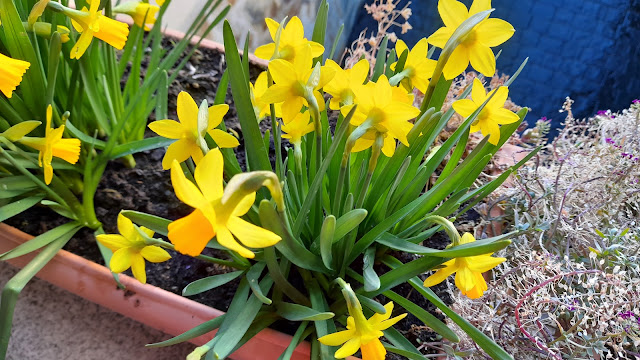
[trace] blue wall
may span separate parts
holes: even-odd
[[[575,100],[574,113],[577,117],[586,117],[601,109],[620,110],[629,106],[632,100],[640,97],[640,0],[493,0],[492,4],[495,10],[492,16],[507,20],[516,28],[516,32],[510,40],[497,49],[503,50],[497,65],[499,73],[512,74],[526,57],[530,58],[527,66],[510,90],[510,97],[518,104],[531,107],[532,111],[528,118],[530,124],[543,115],[552,119],[556,127],[565,116],[558,113],[567,95]],[[413,0],[411,6],[413,14],[409,21],[414,29],[401,37],[410,45],[433,32],[442,25],[437,9],[437,0]],[[375,23],[363,8],[358,14],[350,37],[352,42],[363,28],[376,29]],[[466,5],[470,5],[471,0],[462,0]],[[407,1],[402,0],[401,6]]]

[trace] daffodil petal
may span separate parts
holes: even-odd
[[[188,159],[190,155],[187,148],[186,140],[181,139],[169,145],[163,158],[162,162],[162,166],[164,170],[170,169],[174,161],[176,161],[179,163],[183,162]]]
[[[172,120],[160,120],[152,122],[148,125],[149,129],[159,135],[159,136],[171,139],[180,139],[185,132],[183,126],[179,122]]]
[[[191,256],[198,256],[202,251],[210,240],[216,235],[210,222],[199,209],[195,209],[192,213],[169,224],[168,229],[168,239],[175,245],[175,250],[183,254]]]
[[[146,284],[146,279],[145,262],[143,257],[138,253],[132,253],[131,260],[131,268],[133,276],[141,283]]]
[[[252,192],[243,197],[236,205],[232,212],[233,217],[234,216],[242,216],[246,214],[254,203],[255,201],[255,194],[256,193]]]
[[[487,96],[486,91],[483,84],[482,83],[478,78],[474,78],[473,83],[471,95],[471,97],[476,104],[476,107],[478,107],[486,100]]]
[[[494,268],[506,260],[506,258],[498,257],[494,257],[486,255],[481,255],[475,256],[469,262],[469,267],[472,271],[476,272],[483,273],[490,270]]]
[[[496,64],[495,57],[492,50],[487,46],[480,44],[476,44],[470,48],[469,53],[469,57],[472,67],[487,77],[491,77],[495,74],[496,70]]]
[[[171,258],[170,254],[165,250],[158,246],[145,246],[140,252],[141,256],[148,261],[154,263],[158,263],[166,261]]]
[[[440,0],[437,7],[440,15],[445,25],[446,26],[454,29],[458,27],[462,22],[468,18],[469,14],[467,9],[465,5],[459,1],[451,0]]]
[[[186,129],[193,130],[197,129],[198,107],[191,95],[184,91],[179,93],[177,100],[177,111],[180,122]]]
[[[464,45],[459,45],[453,52],[444,67],[443,72],[444,75],[447,80],[453,79],[459,75],[466,70],[469,64],[469,49]]]
[[[375,140],[370,140],[361,138],[357,140],[356,140],[355,144],[351,151],[355,153],[355,152],[359,152],[369,148],[373,145],[374,141]]]
[[[386,312],[383,314],[376,313],[368,320],[370,324],[377,324],[385,320],[389,319],[392,313],[394,307],[394,303],[392,302],[388,302],[388,303],[384,305]]]
[[[346,342],[351,337],[355,336],[356,331],[352,329],[350,330],[345,330],[330,334],[321,337],[317,340],[321,343],[328,346],[338,346]]]
[[[132,259],[132,252],[129,247],[125,247],[118,250],[114,252],[111,258],[109,266],[112,272],[116,273],[120,273],[126,270],[131,267]]]
[[[442,27],[437,30],[427,39],[428,43],[439,48],[444,48],[447,42],[453,34],[454,28]]]
[[[251,251],[239,244],[234,238],[230,231],[226,228],[222,227],[222,228],[217,229],[218,231],[216,235],[216,239],[221,246],[225,247],[230,250],[235,251],[245,258],[254,258],[255,254]]]
[[[469,268],[465,266],[461,266],[456,272],[455,281],[456,286],[462,291],[468,291],[472,289],[475,285],[475,277],[473,273]]]
[[[226,132],[219,129],[214,129],[210,131],[209,130],[209,134],[215,142],[218,147],[223,148],[234,148],[239,146],[239,142],[237,138],[230,134]]]
[[[453,109],[459,114],[463,117],[466,118],[470,116],[477,108],[477,106],[472,100],[468,99],[464,99],[456,101],[452,104]]]
[[[247,247],[256,248],[263,248],[271,246],[277,243],[281,240],[281,237],[270,231],[252,224],[238,217],[231,216],[227,223],[227,227],[240,242]]]
[[[226,115],[229,109],[229,105],[225,104],[212,105],[208,110],[209,120],[208,129],[213,129],[217,127],[222,122],[224,115]]]
[[[186,204],[194,208],[199,208],[202,204],[208,202],[204,196],[200,191],[192,182],[187,179],[183,172],[181,167],[177,161],[174,161],[171,167],[171,179],[174,191],[179,199]]]
[[[492,112],[492,118],[496,123],[501,125],[506,124],[510,124],[520,120],[520,117],[516,114],[504,108],[499,108],[501,109],[497,109]]]
[[[202,193],[208,202],[213,202],[216,200],[221,198],[223,194],[223,174],[224,162],[222,154],[219,149],[215,148],[208,153],[199,163],[195,170],[194,177]]]
[[[262,45],[257,48],[256,49],[254,53],[258,58],[266,60],[270,60],[273,55],[275,51],[275,43],[270,43],[268,44]]]
[[[487,107],[493,110],[495,109],[502,108],[504,105],[508,97],[508,88],[505,86],[500,86],[498,89],[494,90],[495,94],[487,104]]]
[[[491,8],[491,0],[474,0],[472,4],[469,9],[469,16],[471,16],[483,11],[490,10]]]
[[[292,83],[296,81],[296,73],[294,65],[289,62],[285,60],[278,59],[270,62],[269,65],[269,72],[272,77],[274,82],[279,85],[287,85]],[[273,88],[269,88],[269,89],[265,95],[274,90]],[[267,102],[271,103],[271,101],[263,100]],[[279,100],[278,102],[283,101]]]
[[[488,142],[493,145],[498,145],[501,136],[500,129],[499,125],[489,119],[485,121],[481,124],[482,132],[483,136],[489,136]]]
[[[398,38],[395,48],[397,57],[400,57],[403,53],[403,52],[408,50],[408,48],[406,44],[403,40],[399,39]]]
[[[384,140],[383,146],[381,150],[386,157],[392,157],[395,152],[396,147],[396,143],[395,139],[389,136],[387,136]]]
[[[498,46],[505,42],[512,37],[515,32],[515,30],[511,24],[501,19],[491,18],[483,21],[479,24],[477,26],[474,30],[476,33],[478,43],[479,42],[486,46],[493,47]]]
[[[457,270],[457,266],[455,264],[455,260],[451,260],[444,263],[444,268],[438,270],[424,281],[424,287],[431,287],[436,285],[442,282]]]
[[[360,337],[354,337],[350,339],[340,348],[334,354],[335,358],[340,359],[350,356],[356,353],[361,346],[361,342]]]
[[[121,235],[115,234],[102,234],[96,236],[96,240],[109,249],[113,252],[117,251],[122,248],[130,246],[130,242],[125,238]]]
[[[277,31],[280,25],[278,22],[273,19],[269,18],[265,18],[265,22],[267,26],[269,32],[273,40],[275,41]]]
[[[121,213],[119,213],[117,219],[117,224],[118,230],[122,236],[123,236],[127,239],[130,239],[130,241],[139,237],[139,235],[136,230],[132,221]]]

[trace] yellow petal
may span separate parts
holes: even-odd
[[[99,31],[95,32],[94,36],[107,43],[117,49],[121,51],[126,43],[129,32],[128,24],[123,23],[105,16],[99,15]]]
[[[158,246],[145,246],[139,253],[148,261],[154,263],[158,263],[163,262],[171,258],[170,254],[165,250]]]
[[[361,345],[362,359],[371,360],[384,360],[386,356],[386,350],[382,344],[379,339],[374,339],[367,343]]]
[[[483,136],[489,136],[488,142],[493,145],[498,145],[501,136],[500,132],[500,128],[498,124],[490,120],[482,122],[481,126],[482,128],[482,132]]]
[[[255,193],[250,193],[246,195],[235,205],[235,207],[233,210],[231,215],[234,216],[242,216],[246,214],[254,203],[255,201]]]
[[[505,42],[513,36],[515,30],[511,24],[503,20],[495,18],[491,18],[485,20],[478,24],[474,30],[476,34],[476,41],[486,46],[493,47],[498,46]]]
[[[469,16],[471,16],[483,11],[490,10],[491,8],[491,0],[474,0],[472,4],[469,9]]]
[[[197,187],[185,177],[181,167],[177,161],[174,161],[171,167],[171,179],[173,187],[177,197],[186,204],[194,208],[199,208],[208,202],[207,200]]]
[[[472,271],[476,272],[483,273],[492,269],[506,260],[506,258],[498,257],[494,257],[486,255],[480,255],[478,256],[473,256],[469,263],[469,267]]]
[[[70,59],[78,59],[84,54],[91,43],[94,35],[93,31],[86,29],[77,40],[70,52]]]
[[[383,154],[388,157],[392,157],[395,151],[396,147],[396,141],[391,136],[387,136],[384,140],[384,141],[382,149]]]
[[[453,52],[447,62],[443,70],[443,74],[447,80],[453,79],[460,74],[465,71],[469,64],[469,49],[464,45],[459,45]]]
[[[350,339],[342,346],[342,347],[338,349],[334,355],[336,359],[341,359],[354,354],[357,352],[361,345],[361,342],[360,337],[354,337]]]
[[[318,341],[323,344],[329,346],[338,346],[346,342],[350,338],[354,336],[356,332],[354,328],[350,330],[345,330],[330,334],[324,336],[319,338]]]
[[[275,244],[281,240],[281,237],[270,231],[252,224],[238,217],[231,216],[227,223],[227,227],[240,242],[247,247],[256,248],[263,248],[271,246]]]
[[[196,103],[191,96],[191,95],[183,91],[179,93],[177,100],[177,111],[180,122],[184,127],[185,131],[197,131],[198,107]]]
[[[55,142],[52,146],[52,155],[55,157],[60,158],[72,164],[76,164],[79,159],[81,148],[81,141],[78,139],[62,139]]]
[[[385,311],[387,311],[383,314],[376,313],[372,316],[368,320],[370,324],[377,324],[385,320],[389,319],[392,313],[394,307],[394,303],[392,302],[388,302],[388,303],[384,305]]]
[[[200,162],[196,168],[194,176],[197,183],[207,201],[212,202],[222,197],[223,193],[223,174],[224,162],[222,154],[219,149],[215,148],[208,153]]]
[[[130,242],[134,241],[134,240],[139,238],[139,235],[132,221],[121,213],[119,213],[117,219],[117,224],[118,230],[122,236]]]
[[[289,62],[285,60],[278,59],[270,62],[269,65],[269,72],[272,76],[273,80],[276,84],[286,86],[296,82],[296,74],[295,70],[294,65]],[[268,94],[272,89],[271,87],[265,95],[269,95]],[[265,100],[265,102],[272,102]]]
[[[209,120],[208,129],[213,129],[217,127],[222,121],[224,116],[228,111],[230,105],[224,104],[212,105],[208,110]]]
[[[428,43],[439,48],[444,48],[447,42],[452,35],[455,28],[445,27],[441,27],[435,32],[427,39]]]
[[[217,240],[220,245],[230,250],[235,251],[245,258],[254,258],[255,254],[238,243],[233,237],[233,236],[229,230],[223,227],[218,229],[216,237]]]
[[[183,136],[184,132],[183,125],[176,121],[166,119],[168,120],[160,120],[152,122],[148,126],[150,130],[151,130],[160,136],[171,139],[179,139]]]
[[[209,131],[209,134],[215,142],[219,148],[234,148],[239,146],[239,142],[237,138],[230,134],[226,132],[219,129],[214,129]]]
[[[270,60],[273,55],[275,51],[275,45],[274,43],[270,43],[257,47],[254,54],[258,57],[258,58],[266,60]]]
[[[369,148],[373,145],[374,141],[375,140],[372,140],[360,138],[361,139],[356,140],[355,144],[351,151],[354,152],[359,152]]]
[[[443,268],[438,270],[424,281],[424,287],[431,287],[436,285],[442,282],[457,270],[457,266],[456,265],[455,260],[449,260],[443,264]]]
[[[504,105],[508,97],[508,89],[506,86],[502,86],[495,90],[494,89],[495,94],[487,104],[486,107],[492,110],[496,110],[502,108],[503,108]]]
[[[366,59],[362,59],[356,63],[351,69],[351,77],[352,81],[359,85],[362,85],[368,76],[370,71],[370,64]]]
[[[475,103],[478,108],[486,99],[487,97],[487,94],[483,84],[482,83],[478,78],[474,78],[473,83],[472,91],[471,93],[473,102]]]
[[[96,240],[98,241],[103,245],[108,248],[113,252],[118,251],[119,249],[127,247],[131,245],[131,243],[121,235],[115,234],[102,234],[96,236]]]
[[[438,11],[445,25],[446,26],[454,29],[458,27],[463,21],[467,19],[469,15],[466,6],[462,3],[458,1],[452,0],[439,0],[438,5]]]
[[[516,114],[504,108],[494,110],[491,115],[492,116],[492,120],[501,125],[506,124],[510,124],[520,120],[520,117]]]
[[[0,54],[0,90],[7,98],[11,98],[13,92],[20,83],[25,72],[30,66],[29,62],[11,58],[7,56]]]
[[[293,16],[286,25],[281,34],[281,42],[286,43],[294,43],[298,39],[302,39],[304,36],[304,30],[303,25],[301,21],[298,16]]]
[[[279,85],[275,85],[270,87],[262,96],[260,100],[263,104],[280,103],[286,101],[290,101],[292,97],[296,96],[292,92],[291,87],[284,85]]]
[[[477,106],[472,100],[468,99],[464,99],[456,101],[452,105],[453,109],[459,114],[465,118],[469,117],[478,107]]]
[[[176,161],[179,163],[183,162],[189,158],[190,154],[188,141],[184,139],[181,139],[169,145],[165,154],[162,161],[162,165],[164,170],[170,169],[174,161]]]
[[[146,279],[145,262],[143,257],[138,253],[132,253],[131,258],[131,268],[133,276],[141,283],[146,284]]]
[[[191,256],[198,256],[206,246],[207,244],[215,235],[214,229],[209,221],[198,208],[189,215],[180,219],[176,220],[169,224],[168,229],[168,238],[175,245],[175,250],[183,254]]]
[[[310,45],[311,49],[311,53],[314,58],[321,56],[324,52],[324,46],[316,42],[310,41],[307,43]]]
[[[395,48],[397,57],[400,58],[402,55],[404,51],[408,51],[408,48],[406,44],[403,40],[399,39],[398,38]]]
[[[495,74],[496,70],[496,64],[495,57],[492,50],[487,46],[477,43],[473,46],[469,48],[469,59],[472,67],[487,77],[491,77]]]
[[[116,273],[120,273],[126,270],[131,267],[132,257],[132,252],[130,248],[126,247],[127,248],[122,248],[116,251],[112,256],[109,266],[112,272]]]
[[[455,280],[455,284],[460,290],[464,292],[468,291],[474,287],[476,278],[471,270],[465,266],[461,266],[456,273]]]
[[[273,40],[275,41],[277,31],[280,25],[278,22],[273,19],[269,18],[265,18],[265,22],[272,39]]]

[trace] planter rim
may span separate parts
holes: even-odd
[[[148,284],[142,284],[130,276],[120,274],[119,278],[126,290],[118,288],[110,271],[105,267],[64,250],[60,250],[56,256],[35,275],[39,278],[88,300],[173,336],[178,335],[204,322],[224,314],[224,312]],[[289,344],[292,337],[271,329],[265,329],[231,355],[232,359],[256,359],[256,354],[274,354],[273,360],[277,358]],[[8,251],[34,237],[6,224],[0,222],[0,253]],[[292,359],[301,360],[310,358],[310,343],[302,342],[295,349]],[[22,268],[35,256],[35,252],[6,261],[11,265]],[[194,344],[199,346],[204,344],[214,337],[215,331],[190,340]]]

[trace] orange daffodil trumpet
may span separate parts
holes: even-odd
[[[482,296],[488,288],[482,273],[492,269],[506,260],[505,258],[497,257],[491,257],[492,253],[482,255],[456,258],[444,263],[442,268],[429,277],[424,282],[424,287],[430,287],[439,284],[452,274],[455,273],[455,283],[462,293],[472,299],[476,299]],[[466,244],[476,241],[472,234],[466,233],[460,238],[459,245]]]
[[[46,121],[45,138],[24,137],[18,141],[39,151],[39,165],[44,168],[44,179],[46,184],[50,184],[53,176],[53,172],[52,161],[53,157],[58,157],[74,165],[79,159],[81,147],[81,141],[78,139],[62,139],[65,127],[65,124],[55,129],[51,127],[52,109],[51,105],[48,105],[46,113]]]
[[[489,136],[488,142],[494,145],[498,145],[500,138],[500,125],[513,123],[519,120],[518,115],[504,108],[504,105],[508,97],[508,86],[502,86],[494,91],[495,93],[478,115],[476,119],[470,126],[470,132],[474,132],[481,131],[483,136]],[[487,94],[483,85],[479,79],[475,78],[472,87],[471,99],[465,99],[459,100],[453,103],[453,109],[459,114],[464,117],[468,117],[480,107],[492,93]]]
[[[208,107],[206,100],[198,107],[192,97],[186,92],[182,92],[178,95],[177,104],[177,110],[179,122],[170,119],[154,121],[148,125],[151,130],[163,137],[178,140],[169,146],[162,162],[163,169],[168,170],[174,161],[183,162],[191,157],[196,164],[201,160],[208,149],[204,135],[209,134],[220,148],[231,148],[236,147],[240,144],[235,137],[217,128],[222,122],[224,115],[228,112],[229,106],[225,104],[215,105]]]
[[[13,92],[21,82],[24,74],[30,66],[30,63],[22,60],[16,59],[0,54],[0,91],[8,98],[12,98]]]
[[[220,245],[247,258],[252,258],[256,255],[249,248],[262,248],[272,246],[282,239],[272,232],[245,221],[240,217],[247,213],[255,201],[256,191],[264,184],[269,188],[279,208],[284,207],[279,183],[272,172],[255,172],[236,175],[229,182],[227,188],[223,190],[223,170],[224,164],[222,154],[217,147],[205,155],[196,167],[194,175],[196,185],[187,179],[178,162],[174,160],[171,170],[171,180],[178,199],[196,209],[189,215],[170,223],[168,229],[168,236],[178,252],[195,257],[200,254],[214,236]],[[253,186],[244,186],[252,181]]]
[[[256,49],[255,54],[259,59],[270,60],[281,59],[292,62],[296,59],[300,52],[305,50],[308,45],[311,49],[311,54],[313,58],[317,57],[323,54],[325,48],[320,44],[307,40],[304,36],[304,29],[301,20],[295,15],[280,31],[279,38],[278,33],[281,24],[270,18],[265,19],[266,24],[272,39],[274,43],[263,45]]]
[[[491,48],[500,45],[509,39],[515,31],[512,25],[503,20],[494,18],[492,19],[486,18],[472,29],[452,53],[443,70],[444,75],[446,79],[452,79],[463,72],[471,62],[472,67],[487,77],[492,77],[496,70],[496,60]],[[464,3],[454,0],[438,0],[438,10],[445,26],[439,29],[427,39],[428,43],[440,48],[443,48],[458,26],[470,17],[480,12],[491,9],[491,0],[474,0],[468,11]]]
[[[151,238],[155,235],[153,231],[144,227],[137,228],[132,221],[120,213],[117,219],[117,226],[120,234],[103,234],[95,236],[97,240],[113,252],[109,265],[112,272],[116,273],[120,273],[130,268],[135,278],[142,283],[146,283],[145,260],[154,263],[158,263],[166,261],[171,258],[168,252],[160,247],[155,245],[148,245],[144,236]]]
[[[338,283],[342,284],[342,292],[347,302],[348,311],[350,316],[347,319],[347,329],[321,337],[317,340],[322,344],[330,346],[342,346],[335,352],[334,357],[339,360],[355,354],[359,349],[362,354],[362,360],[383,360],[386,355],[386,350],[379,339],[384,335],[382,331],[392,326],[404,318],[407,314],[402,314],[390,319],[394,306],[392,302],[387,303],[384,307],[386,311],[385,314],[375,314],[368,319],[364,316],[362,307],[350,285],[345,283],[342,279],[338,279]]]

